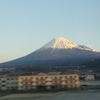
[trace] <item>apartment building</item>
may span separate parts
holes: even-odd
[[[16,76],[1,76],[0,79],[0,90],[17,90],[18,88],[18,77]]]
[[[53,87],[62,88],[72,88],[79,87],[80,83],[79,82],[79,75],[77,74],[54,74],[48,75],[50,74],[45,74],[43,75],[35,75],[23,76],[19,76],[18,78],[18,82],[19,90],[22,90],[35,89],[39,86],[44,86],[49,89]]]
[[[26,90],[35,89],[39,86],[43,86],[48,89],[53,88],[51,87],[62,88],[73,88],[78,87],[80,86],[79,79],[79,75],[77,74],[44,74],[40,75],[30,75],[26,76],[28,75],[20,76],[1,76],[0,79],[0,90]]]

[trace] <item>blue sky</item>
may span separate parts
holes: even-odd
[[[52,39],[52,38],[61,36],[73,42],[86,45],[96,50],[100,51],[100,0],[0,0],[0,62],[3,62],[18,58],[20,57],[28,54],[39,48]]]

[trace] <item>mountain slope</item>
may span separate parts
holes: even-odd
[[[33,52],[28,55],[15,60],[11,61],[1,64],[1,66],[47,66],[58,65],[56,66],[61,65],[78,64],[83,62],[90,61],[93,59],[98,58],[100,58],[100,52],[97,52],[90,48],[86,46],[77,44],[65,39],[66,38],[59,37],[57,38],[55,38],[39,49]]]

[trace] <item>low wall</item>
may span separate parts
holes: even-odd
[[[80,81],[80,85],[100,85],[100,81]]]

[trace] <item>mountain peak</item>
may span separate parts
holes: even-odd
[[[50,48],[55,49],[65,49],[72,48],[76,46],[78,46],[78,45],[62,37],[57,37],[53,39],[52,40],[42,47],[42,49],[46,49]]]
[[[62,37],[56,37],[53,39],[45,45],[39,49],[41,50],[54,49],[79,49],[83,50],[94,51],[94,50],[84,45],[80,45],[72,42],[67,39],[66,39]]]

